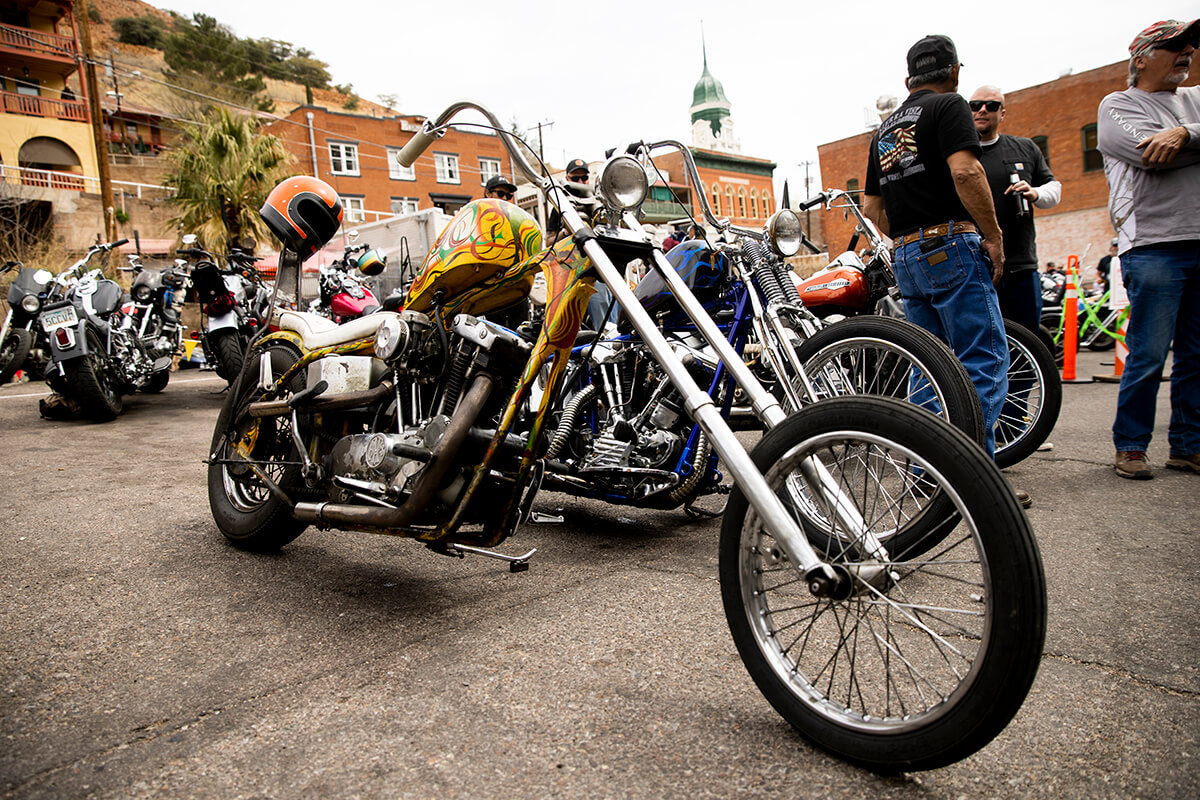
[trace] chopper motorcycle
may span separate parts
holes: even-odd
[[[164,356],[171,358],[183,352],[183,327],[180,316],[182,304],[190,285],[190,279],[186,267],[186,262],[179,258],[173,266],[157,271],[146,269],[137,255],[130,255],[128,271],[133,273],[129,303],[123,310],[132,317],[139,338],[152,358],[157,359]],[[153,384],[143,388],[144,391],[159,391],[166,386],[166,380],[160,380],[162,385]]]
[[[96,422],[112,420],[123,410],[123,395],[140,390],[161,391],[169,379],[171,357],[151,358],[138,336],[132,317],[122,312],[122,292],[117,282],[103,278],[101,270],[87,268],[93,256],[106,254],[129,240],[123,239],[116,242],[92,246],[85,256],[55,278],[61,289],[62,300],[46,303],[37,321],[50,343],[50,356],[45,377],[50,387],[79,408],[83,415]]]
[[[890,251],[875,225],[864,216],[852,197],[842,190],[827,189],[800,205],[801,210],[824,204],[828,208],[840,207],[856,218],[856,230],[846,251],[835,258],[826,269],[799,283],[796,289],[806,308],[827,319],[842,319],[856,325],[869,325],[876,315],[904,317],[903,303],[892,272]],[[1001,468],[1009,467],[1027,458],[1047,439],[1058,419],[1062,398],[1061,380],[1052,354],[1039,336],[1019,324],[1004,320],[1009,356],[1009,390],[995,428],[995,461]],[[860,253],[855,250],[860,237],[866,237],[867,247]],[[830,348],[826,358],[835,363],[838,356],[837,348]]]
[[[271,330],[256,338],[217,420],[208,460],[208,491],[214,519],[227,540],[248,550],[277,550],[312,525],[409,537],[446,556],[491,556],[524,570],[535,552],[507,556],[496,549],[526,517],[545,473],[561,467],[545,456],[547,415],[597,276],[611,289],[655,361],[681,393],[683,410],[704,430],[735,482],[720,533],[720,582],[727,618],[743,663],[777,711],[814,742],[850,761],[883,770],[930,768],[962,759],[990,741],[1018,711],[1036,672],[1045,635],[1045,585],[1033,532],[1001,474],[968,438],[931,415],[889,399],[861,397],[827,399],[788,417],[740,359],[634,218],[649,189],[644,164],[628,153],[610,159],[598,177],[605,218],[588,226],[553,181],[535,170],[495,116],[475,103],[459,102],[424,124],[398,157],[407,165],[444,132],[457,112],[472,108],[489,120],[518,168],[562,214],[568,237],[544,251],[537,224],[517,206],[498,200],[475,200],[460,210],[437,239],[399,312],[381,311],[338,326],[313,314],[280,309],[271,315]],[[638,257],[663,276],[769,429],[750,455],[626,286],[618,271]],[[286,250],[280,262],[292,271],[335,233],[342,213],[336,191],[316,178],[289,178],[271,193],[261,213]],[[902,528],[876,535],[874,523],[883,506],[924,502],[936,494],[948,497],[953,509],[933,543]],[[488,313],[523,302],[539,270],[546,278],[546,317],[533,342],[485,318]],[[550,376],[535,414],[527,414],[526,396],[546,365]]]

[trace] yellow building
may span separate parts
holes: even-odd
[[[3,172],[5,194],[34,198],[40,189],[97,190],[94,180],[86,188],[84,178],[98,179],[98,167],[88,106],[80,90],[70,86],[80,87],[76,25],[70,0],[11,0],[0,7],[0,143],[0,168]],[[70,173],[81,178],[66,177],[50,173]]]

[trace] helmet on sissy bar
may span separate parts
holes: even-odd
[[[297,253],[302,263],[330,241],[342,223],[343,211],[338,194],[330,185],[317,178],[309,176],[296,176],[283,181],[270,192],[259,213],[271,232],[283,243],[284,247]]]

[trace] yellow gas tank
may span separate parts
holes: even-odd
[[[511,304],[529,294],[535,272],[527,262],[542,249],[542,233],[533,218],[514,204],[491,198],[471,201],[455,215],[434,243],[406,297],[404,309],[422,312],[432,309],[434,296],[440,292],[443,304],[456,313],[479,314]]]

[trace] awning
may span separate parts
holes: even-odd
[[[56,166],[77,166],[81,165],[80,159],[73,149],[58,139],[47,137],[34,137],[25,142],[20,148],[18,157],[21,164],[44,164]]]

